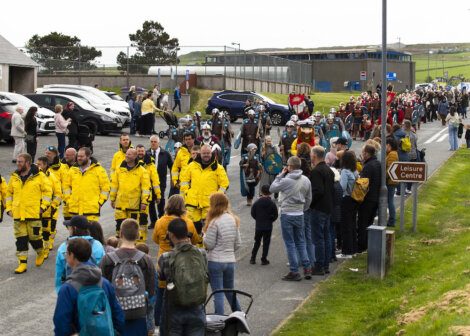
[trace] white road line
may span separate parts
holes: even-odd
[[[437,133],[427,140],[424,144],[428,144],[436,140],[441,134],[442,133],[448,129],[445,128],[443,129]]]
[[[436,141],[438,143],[444,141],[445,138],[449,136],[448,135],[447,133],[443,135]]]

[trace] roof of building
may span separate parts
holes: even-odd
[[[340,54],[349,53],[375,52],[380,52],[383,51],[379,48],[352,48],[348,49],[287,49],[283,50],[261,51],[257,51],[257,53],[262,54],[267,54],[275,56],[276,55],[282,55],[305,54],[329,54],[336,53]],[[411,53],[397,50],[393,49],[387,49],[387,52],[392,53],[396,53],[406,55],[411,55]]]
[[[32,59],[22,52],[2,36],[0,34],[0,64],[6,64],[15,66],[38,67],[41,66]]]

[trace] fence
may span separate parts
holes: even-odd
[[[175,84],[189,75],[224,77],[224,88],[239,88],[244,86],[247,90],[254,86],[255,81],[312,86],[312,68],[310,64],[240,49],[238,44],[238,49],[231,46],[180,46],[172,50],[154,47],[112,46],[100,46],[92,47],[78,46],[69,48],[45,46],[28,55],[41,65],[39,75],[70,76],[76,76],[81,84],[81,78],[92,76],[126,76],[128,84],[132,76],[148,75],[157,78],[157,82],[161,82],[162,77],[170,77]],[[26,48],[20,48],[27,53]]]

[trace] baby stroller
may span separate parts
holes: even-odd
[[[166,137],[170,138],[170,136],[173,130],[174,129],[178,128],[178,121],[176,116],[170,111],[163,111],[163,115],[159,110],[159,114],[169,127],[166,131],[160,131],[159,133],[159,137],[160,139],[164,139]]]
[[[95,135],[97,131],[92,125],[88,125],[82,124],[80,126],[79,124],[78,144],[78,148],[84,147],[88,147],[93,153],[93,142],[95,138]]]
[[[212,292],[211,294],[207,299],[205,305],[205,310],[212,297],[217,293],[233,293],[232,299],[234,303],[238,294],[246,297],[250,300],[248,306],[245,312],[241,311],[236,311],[228,315],[207,314],[206,311],[206,336],[236,336],[242,333],[250,334],[250,330],[246,320],[246,317],[250,309],[253,302],[252,295],[242,291],[231,289],[222,289]]]

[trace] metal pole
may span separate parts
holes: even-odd
[[[176,58],[175,73],[176,71],[175,76],[175,89],[178,85],[178,58],[177,54],[178,52],[178,48],[176,48]]]
[[[254,91],[254,78],[255,80],[254,72],[255,56],[255,54],[251,54],[252,60],[252,74],[251,78],[252,82],[252,91]]]
[[[83,84],[82,83],[81,76],[81,46],[79,43],[78,48],[78,77],[79,85]]]
[[[405,183],[401,182],[399,188],[400,186],[400,231],[402,232],[404,231],[404,227],[405,203]]]
[[[386,125],[387,117],[386,94],[386,82],[387,60],[387,38],[386,40],[387,32],[387,0],[382,0],[382,79],[381,102],[381,167],[382,171],[381,176],[381,184],[379,200],[378,225],[381,226],[386,226],[387,220],[387,198],[386,175],[387,174],[386,167]]]
[[[246,61],[246,51],[244,51],[244,65],[243,72],[244,76],[243,89],[245,92],[246,88],[246,66],[247,68]]]
[[[237,59],[236,54],[234,51],[233,55],[235,55],[234,62],[234,81],[235,85],[234,89],[237,90]]]
[[[127,53],[126,76],[127,86],[129,89],[130,85],[129,71],[130,69],[129,60],[130,54],[129,50],[129,46],[127,46]]]
[[[412,228],[413,232],[416,232],[417,226],[417,212],[418,206],[417,208],[418,195],[417,191],[418,185],[418,183],[413,183],[412,185],[413,203],[412,223]]]
[[[427,72],[428,76],[427,81],[429,81],[430,75],[430,50],[428,50],[428,67]]]
[[[227,59],[226,50],[226,46],[224,46],[224,90],[228,89],[226,87],[226,57]]]

